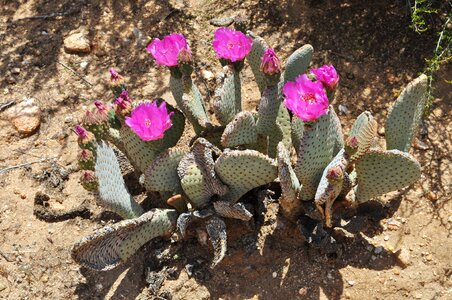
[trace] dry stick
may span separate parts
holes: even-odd
[[[76,13],[80,11],[80,9],[75,9],[75,10],[64,12],[57,13],[53,13],[46,15],[39,15],[26,17],[15,20],[16,22],[18,21],[27,20],[40,19],[44,20],[54,18],[61,16],[67,16]]]
[[[5,173],[11,170],[24,167],[29,166],[36,163],[42,163],[50,160],[54,160],[56,158],[52,157],[48,158],[42,158],[42,159],[30,162],[16,165],[7,167],[3,169],[0,169],[0,175]]]
[[[64,67],[65,68],[70,71],[78,77],[83,81],[88,84],[88,85],[92,87],[94,85],[92,84],[81,75],[71,68],[66,65],[62,63],[57,61],[57,63]]]
[[[10,107],[16,103],[13,99],[12,101],[5,102],[0,104],[0,112],[1,112],[6,109]]]

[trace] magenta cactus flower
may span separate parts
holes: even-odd
[[[183,49],[189,50],[189,48],[185,38],[182,34],[174,33],[173,34],[166,36],[161,40],[157,38],[152,41],[146,48],[149,53],[153,56],[157,64],[166,66],[171,67],[178,65],[178,60],[179,52]]]
[[[330,90],[334,90],[336,87],[339,81],[339,75],[338,75],[336,70],[333,65],[324,65],[319,68],[315,69],[311,69],[311,73],[315,76],[317,81],[321,82],[326,88]]]
[[[169,129],[172,125],[171,117],[173,112],[168,113],[166,106],[166,102],[162,102],[158,108],[156,101],[149,103],[150,102],[143,103],[133,109],[130,117],[125,117],[125,122],[142,140],[147,141],[156,140],[160,139],[164,136],[164,132]]]
[[[312,82],[305,73],[297,77],[294,82],[287,82],[283,88],[284,97],[285,95],[284,105],[298,117],[304,121],[314,121],[323,115],[327,114],[328,110],[328,104],[329,104],[326,92],[323,86],[320,82]]]
[[[216,53],[218,58],[226,59],[232,62],[241,61],[249,54],[252,48],[252,39],[248,37],[243,33],[226,27],[221,27],[216,30],[214,34],[213,47]]]
[[[263,73],[271,76],[277,74],[281,72],[281,63],[275,52],[272,48],[268,48],[264,53],[261,59],[262,62],[260,68]]]

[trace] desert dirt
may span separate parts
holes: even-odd
[[[277,203],[267,203],[267,213],[248,223],[229,222],[228,254],[214,270],[209,268],[212,252],[210,245],[200,245],[195,237],[175,243],[158,239],[145,246],[123,266],[109,272],[97,272],[82,268],[71,259],[70,250],[75,241],[118,219],[97,207],[94,197],[79,185],[76,158],[78,149],[75,135],[71,130],[88,106],[95,100],[111,101],[108,70],[112,66],[125,75],[132,100],[160,97],[172,102],[168,87],[169,71],[155,65],[144,47],[152,38],[174,32],[181,32],[187,37],[196,60],[195,80],[209,102],[215,83],[200,75],[203,69],[216,75],[222,70],[210,45],[215,27],[209,24],[209,19],[240,14],[248,16],[250,29],[264,38],[284,60],[297,48],[309,42],[315,49],[312,65],[334,64],[342,79],[333,105],[344,105],[349,112],[339,114],[345,133],[362,110],[368,110],[375,116],[381,129],[389,107],[406,84],[419,75],[435,46],[435,35],[430,32],[420,35],[409,29],[410,19],[406,1],[215,1],[201,0],[179,1],[88,1],[0,0],[0,80],[1,104],[33,98],[41,110],[41,124],[38,133],[23,138],[12,126],[9,117],[10,108],[0,112],[0,169],[36,161],[40,162],[0,172],[0,299],[332,299],[452,299],[452,239],[451,162],[452,136],[451,90],[444,80],[450,80],[450,66],[443,66],[436,82],[434,109],[426,121],[426,130],[419,137],[428,148],[416,147],[411,151],[422,165],[422,178],[410,188],[380,198],[383,205],[368,205],[359,211],[360,231],[353,239],[344,239],[334,251],[307,247],[298,227],[276,216]],[[33,214],[36,192],[48,194],[50,207],[57,211],[66,212],[83,205],[91,211],[63,221],[44,222]],[[86,54],[66,53],[63,40],[74,31],[83,32],[91,47]],[[243,76],[243,94],[247,109],[253,110],[259,102],[259,94],[248,65]],[[44,18],[29,18],[53,13],[63,14]]]

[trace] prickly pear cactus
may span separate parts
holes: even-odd
[[[412,155],[407,153],[417,129],[425,102],[426,76],[421,76],[408,85],[394,104],[385,125],[387,150],[377,148],[377,123],[368,111],[359,115],[345,140],[340,121],[331,104],[340,78],[332,65],[309,69],[313,52],[312,45],[305,45],[294,52],[283,67],[276,53],[262,38],[249,31],[245,36],[245,22],[239,17],[224,20],[241,31],[221,27],[212,44],[223,67],[222,73],[218,76],[211,111],[207,111],[203,96],[192,79],[196,76],[190,46],[180,33],[152,41],[147,49],[159,65],[167,66],[171,75],[169,85],[178,109],[158,98],[151,102],[135,101],[130,99],[124,78],[114,70],[110,71],[114,96],[113,106],[96,100],[94,110],[88,111],[75,129],[81,151],[78,157],[82,185],[97,196],[99,204],[127,219],[101,229],[77,243],[72,249],[72,258],[82,265],[97,270],[109,270],[124,262],[143,245],[155,237],[164,237],[176,232],[180,239],[191,238],[195,232],[203,239],[209,239],[213,249],[212,268],[219,264],[226,255],[228,230],[225,219],[229,218],[252,223],[255,203],[247,197],[255,194],[261,203],[263,194],[281,194],[279,203],[283,216],[295,223],[305,220],[318,223],[315,228],[336,226],[335,204],[351,207],[414,183],[420,176],[421,167]],[[256,110],[242,111],[241,74],[247,60],[262,98]],[[149,195],[142,208],[129,193],[116,156],[126,156],[137,176]],[[225,36],[236,37],[225,43]],[[116,146],[115,152],[109,145]],[[186,120],[190,125],[187,131]]]

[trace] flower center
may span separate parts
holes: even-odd
[[[232,42],[228,42],[227,44],[227,48],[230,49],[231,49],[235,46],[234,45]]]
[[[311,104],[311,103],[315,103],[316,102],[315,95],[312,93],[306,93],[308,94],[304,94],[300,96],[300,100],[303,101],[307,102]]]
[[[145,119],[144,123],[147,128],[148,126],[148,129],[151,125],[152,124],[150,119]]]

